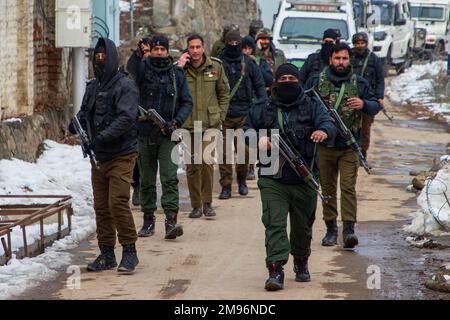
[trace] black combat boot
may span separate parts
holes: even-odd
[[[200,208],[193,208],[193,209],[190,213],[188,217],[191,218],[200,218],[202,215],[202,209]]]
[[[114,268],[117,267],[117,264],[115,255],[114,250],[114,246],[111,246],[99,245],[100,251],[100,255],[96,258],[94,262],[88,264],[87,267],[87,271],[95,272],[109,270]]]
[[[268,267],[269,273],[269,277],[266,281],[265,285],[265,289],[268,291],[275,291],[283,289],[284,285],[284,273],[282,264],[278,262],[272,262],[270,266]]]
[[[248,195],[248,188],[246,182],[246,178],[244,177],[239,177],[238,175],[237,179],[238,185],[239,190],[238,191],[241,196],[244,196]]]
[[[134,273],[135,269],[135,268],[139,263],[139,261],[137,255],[135,244],[131,244],[129,245],[125,245],[123,246],[123,250],[122,259],[117,270],[119,273],[124,274],[130,274]]]
[[[155,218],[154,213],[144,213],[144,218],[143,225],[141,229],[138,233],[138,236],[141,237],[149,237],[153,235],[154,235],[155,229]]]
[[[254,165],[249,165],[249,167],[246,179],[249,180],[255,180]]]
[[[227,199],[231,198],[231,186],[226,186],[222,187],[222,190],[219,196],[219,199]]]
[[[295,281],[300,282],[310,282],[311,280],[310,274],[308,268],[308,256],[304,257],[294,257],[294,271],[296,274]]]
[[[176,237],[179,237],[183,235],[183,229],[181,225],[177,224],[177,215],[175,214],[168,214],[170,215],[166,215],[165,226],[166,233],[165,238],[169,240],[176,239]]]
[[[216,216],[216,213],[211,204],[212,203],[204,203],[203,208],[203,215],[206,217],[212,217]]]
[[[140,193],[139,195],[140,189],[138,185],[137,187],[133,187],[132,200],[132,205],[136,206],[140,206]]]
[[[353,249],[357,244],[358,246],[358,239],[354,233],[354,227],[355,223],[351,221],[344,221],[343,224],[343,235],[344,249]]]
[[[327,227],[327,231],[325,236],[322,241],[322,246],[332,246],[337,245],[338,232],[337,221],[334,219],[335,220],[325,221]]]

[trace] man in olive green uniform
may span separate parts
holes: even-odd
[[[339,134],[334,145],[329,147],[319,146],[318,150],[321,187],[324,195],[331,196],[331,200],[323,204],[323,217],[327,226],[327,233],[322,242],[323,246],[333,246],[337,244],[337,236],[338,232],[336,220],[338,216],[337,203],[337,184],[339,175],[341,194],[341,215],[343,223],[343,236],[344,248],[352,249],[359,243],[354,231],[354,226],[357,219],[357,209],[356,186],[359,163],[358,155]],[[320,95],[327,101],[329,105],[337,110],[344,123],[358,142],[361,128],[362,113],[372,116],[376,115],[381,109],[380,105],[375,96],[369,83],[363,78],[353,73],[350,61],[350,54],[351,50],[346,43],[338,43],[331,49],[330,65],[319,74],[312,77],[306,84],[306,88],[316,87]]]
[[[216,215],[215,211],[212,207],[212,195],[214,171],[214,167],[212,163],[205,162],[204,155],[204,151],[211,143],[215,144],[214,138],[210,141],[195,141],[194,126],[194,121],[200,121],[202,124],[202,133],[211,128],[219,129],[221,124],[225,119],[228,110],[229,102],[229,84],[222,63],[219,59],[207,57],[204,52],[204,39],[198,35],[193,35],[188,38],[188,51],[181,56],[178,66],[184,68],[193,100],[193,112],[188,118],[183,127],[191,132],[191,149],[193,154],[200,154],[202,157],[201,164],[193,163],[187,165],[187,179],[191,203],[193,209],[189,216],[191,218],[200,218],[202,214],[206,217],[212,217]],[[200,143],[200,147],[195,146]],[[198,137],[202,138],[203,134]]]
[[[290,252],[294,258],[294,270],[297,282],[309,282],[308,259],[311,253],[312,226],[314,221],[317,202],[317,194],[292,168],[285,158],[280,158],[280,164],[277,172],[270,172],[269,164],[264,163],[260,164],[258,186],[260,190],[263,211],[262,216],[262,221],[265,227],[266,259],[266,265],[269,271],[269,277],[266,282],[265,289],[269,291],[279,290],[283,288],[284,280],[283,266],[288,262]],[[272,91],[272,99],[266,108],[255,109],[250,112],[251,122],[256,129],[278,129],[280,135],[286,142],[297,156],[302,158],[308,165],[315,162],[315,156],[314,151],[316,143],[333,141],[336,134],[336,129],[325,107],[320,105],[304,93],[299,82],[299,71],[297,67],[291,64],[285,64],[280,66],[276,73],[276,82]],[[261,148],[272,150],[272,141],[267,137],[262,137],[259,144]],[[287,219],[290,213],[290,240],[287,233]],[[317,176],[317,166],[313,170]]]
[[[287,62],[284,54],[282,50],[275,48],[275,45],[273,43],[273,39],[272,32],[266,28],[257,33],[256,40],[257,50],[256,55],[260,56],[266,60],[270,66],[271,69],[274,76],[276,71],[279,66]]]

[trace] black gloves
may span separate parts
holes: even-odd
[[[176,120],[172,120],[170,121],[166,121],[164,128],[162,130],[164,135],[170,137],[175,130],[177,130],[177,124]]]

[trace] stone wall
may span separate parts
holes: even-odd
[[[205,39],[207,49],[210,50],[213,44],[221,35],[224,26],[231,23],[239,25],[242,35],[247,35],[249,25],[252,19],[260,16],[256,0],[142,0],[138,0],[134,14],[135,20],[134,26],[136,31],[140,27],[144,28],[145,32],[142,36],[158,32],[165,33],[171,37],[173,46],[179,49],[183,49],[186,45],[186,40],[190,33],[200,33]],[[121,15],[121,39],[130,39],[130,12],[123,12]]]
[[[70,108],[49,108],[42,112],[35,112],[33,115],[12,121],[6,121],[0,122],[0,159],[6,159],[15,158],[30,162],[36,161],[39,154],[41,144],[44,140],[49,139],[59,142],[63,141],[67,135],[66,131],[72,115]]]

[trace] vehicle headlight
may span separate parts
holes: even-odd
[[[374,32],[374,40],[377,41],[384,41],[386,39],[387,35],[388,34],[384,31],[379,31],[381,32]]]
[[[427,31],[426,33],[426,29],[419,29],[418,28],[417,33],[418,38],[422,40],[425,39]]]

